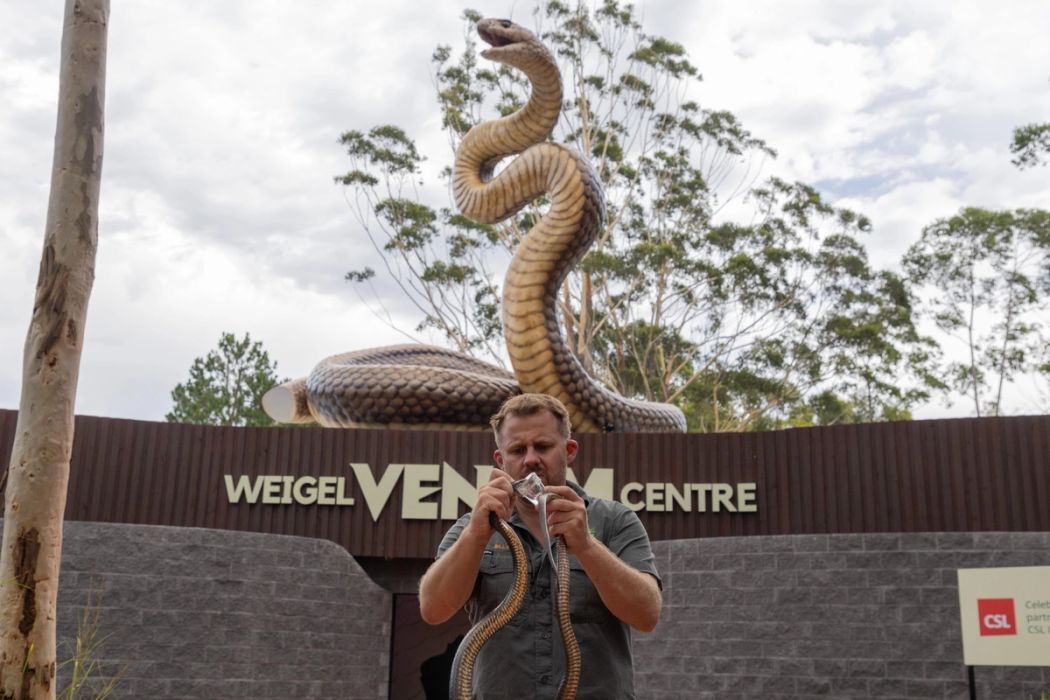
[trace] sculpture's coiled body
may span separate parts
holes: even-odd
[[[560,75],[554,57],[531,32],[506,20],[483,20],[478,26],[481,37],[492,46],[481,55],[524,71],[533,87],[527,104],[513,115],[476,125],[464,138],[456,154],[452,183],[456,203],[464,215],[481,223],[501,222],[545,193],[551,198],[550,208],[521,241],[508,269],[503,289],[503,326],[515,381],[500,370],[448,351],[417,345],[415,355],[428,357],[427,363],[396,364],[368,362],[375,379],[364,372],[359,352],[325,359],[307,379],[280,386],[264,398],[264,405],[272,417],[289,422],[313,420],[332,426],[450,427],[458,423],[484,429],[490,409],[517,392],[545,393],[559,398],[567,407],[573,429],[579,432],[615,431],[622,432],[685,431],[685,416],[675,406],[629,400],[605,388],[590,377],[561,335],[556,300],[563,281],[601,231],[606,211],[600,181],[588,162],[573,150],[545,141],[559,117],[562,95]],[[460,382],[450,373],[446,382],[442,379],[453,359],[471,364]],[[366,352],[372,355],[412,354],[405,345]],[[491,176],[498,161],[517,154],[497,176]],[[430,381],[428,386],[419,385],[420,378]]]
[[[544,142],[556,124],[562,101],[560,73],[553,57],[532,33],[506,20],[482,20],[478,32],[492,47],[481,55],[524,71],[533,87],[529,100],[521,110],[506,117],[477,125],[468,132],[458,150],[453,173],[453,189],[457,205],[465,216],[485,224],[504,220],[541,195],[550,195],[550,208],[521,241],[508,270],[503,289],[503,330],[516,379],[523,392],[552,394],[566,404],[574,430],[583,432],[608,431],[685,431],[684,415],[674,406],[628,400],[604,388],[588,375],[561,335],[556,302],[562,282],[596,238],[604,223],[605,205],[600,181],[586,159],[562,146]],[[521,153],[492,179],[492,169],[501,158]]]

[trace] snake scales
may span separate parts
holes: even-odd
[[[564,279],[594,241],[604,224],[605,206],[600,180],[588,162],[572,150],[547,141],[561,110],[562,88],[559,70],[552,54],[531,32],[507,20],[484,20],[478,23],[479,36],[490,45],[481,55],[523,71],[533,87],[526,105],[512,115],[478,124],[467,133],[457,150],[452,179],[454,198],[463,215],[483,224],[503,221],[543,194],[549,195],[551,206],[520,243],[506,273],[502,300],[503,328],[514,375],[455,352],[421,345],[396,346],[342,354],[322,360],[308,377],[283,384],[270,391],[262,401],[269,416],[283,422],[317,422],[330,427],[386,427],[486,429],[488,419],[506,398],[522,391],[554,395],[566,405],[574,431],[661,432],[686,430],[684,415],[674,406],[630,400],[610,391],[590,377],[561,335],[556,300]],[[500,173],[492,175],[498,161],[517,154]]]
[[[482,646],[514,617],[523,605],[526,595],[528,579],[528,564],[522,544],[511,526],[494,514],[490,514],[490,524],[503,538],[510,548],[514,563],[514,581],[501,603],[469,630],[459,645],[452,665],[449,696],[450,700],[470,700],[473,696],[473,673],[475,663]],[[572,629],[569,608],[569,568],[568,551],[563,539],[560,535],[557,539],[557,576],[556,613],[566,658],[566,674],[563,679],[557,696],[559,700],[573,700],[578,688],[582,663],[579,647]]]

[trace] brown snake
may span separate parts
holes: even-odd
[[[515,578],[512,585],[500,604],[470,629],[461,642],[454,657],[450,677],[449,700],[470,700],[473,696],[473,674],[475,663],[482,647],[496,632],[510,622],[523,605],[527,591],[528,577],[528,564],[523,545],[511,526],[505,521],[490,513],[490,524],[507,542],[513,557]],[[569,583],[570,571],[567,547],[562,536],[555,538],[557,545],[557,569],[556,614],[566,656],[566,674],[559,689],[558,700],[574,700],[579,686],[582,659],[579,647],[572,629],[569,607]]]
[[[546,141],[561,114],[562,82],[555,58],[533,33],[507,20],[485,19],[478,23],[478,33],[489,46],[481,55],[523,71],[533,86],[525,107],[508,116],[476,125],[465,136],[456,153],[452,181],[456,204],[467,218],[489,224],[503,221],[543,194],[550,195],[551,206],[520,243],[505,277],[502,305],[503,327],[514,375],[452,351],[420,345],[373,349],[334,356],[322,361],[308,377],[278,386],[263,398],[264,407],[273,419],[285,422],[317,422],[330,427],[386,427],[486,429],[488,418],[507,397],[520,392],[545,393],[559,398],[568,410],[573,430],[580,432],[683,432],[686,428],[684,416],[675,406],[631,400],[610,391],[590,377],[563,338],[558,317],[557,295],[565,278],[595,240],[604,225],[605,205],[600,180],[585,158],[565,147]],[[518,154],[503,171],[493,176],[494,168],[501,159]]]

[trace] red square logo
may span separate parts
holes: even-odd
[[[1017,635],[1015,618],[1014,599],[1006,598],[998,598],[996,599],[977,599],[980,625],[980,636],[988,636]]]

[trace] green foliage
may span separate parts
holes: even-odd
[[[1041,210],[991,211],[969,207],[953,217],[938,220],[924,229],[921,239],[905,254],[904,263],[909,279],[927,290],[924,310],[940,331],[962,344],[967,360],[948,362],[942,372],[953,390],[969,398],[977,414],[1000,415],[1004,386],[1012,379],[1044,366],[1049,358],[1041,335],[1047,316],[1040,299],[1050,293],[1050,212]]]
[[[631,5],[609,0],[587,5],[546,0],[534,9],[537,31],[559,59],[566,90],[562,116],[552,138],[589,155],[606,191],[608,215],[605,229],[565,285],[559,301],[565,335],[585,368],[625,396],[679,403],[695,430],[732,430],[793,424],[799,421],[834,422],[902,416],[936,384],[927,369],[934,350],[914,329],[907,281],[871,268],[860,238],[870,232],[870,222],[859,214],[830,206],[808,185],[772,179],[759,183],[755,174],[776,152],[725,110],[708,109],[685,97],[701,78],[680,44],[644,32]],[[421,203],[416,188],[423,159],[402,129],[386,126],[343,136],[352,168],[337,180],[351,191],[354,210],[394,279],[425,316],[419,327],[436,330],[457,348],[500,361],[503,356],[499,308],[499,279],[514,248],[541,214],[545,201],[537,202],[498,226],[480,226]],[[432,55],[438,104],[452,149],[474,124],[517,109],[527,99],[528,85],[521,73],[478,60],[473,27],[480,14],[467,10],[463,51],[440,45]],[[716,214],[734,197],[749,207],[742,221],[714,221]],[[351,281],[370,283],[367,272],[347,275]],[[451,163],[452,152],[437,157]]]
[[[252,342],[248,333],[240,341],[232,333],[222,333],[217,349],[211,351],[203,358],[195,359],[190,369],[188,381],[177,385],[172,392],[173,408],[165,417],[170,422],[238,426],[266,426],[274,424],[261,408],[262,395],[280,382],[276,374],[277,363],[271,360],[260,342]]]
[[[83,608],[77,624],[77,633],[71,656],[60,664],[59,673],[68,673],[68,682],[57,694],[58,700],[103,700],[111,696],[123,676],[123,668],[111,675],[106,672],[99,659],[105,638],[99,636],[101,625],[101,607],[89,601],[88,605]]]
[[[1013,141],[1011,145],[1011,152],[1015,157],[1012,162],[1021,169],[1039,164],[1046,165],[1046,158],[1050,153],[1050,123],[1031,124],[1016,128],[1013,134]]]

